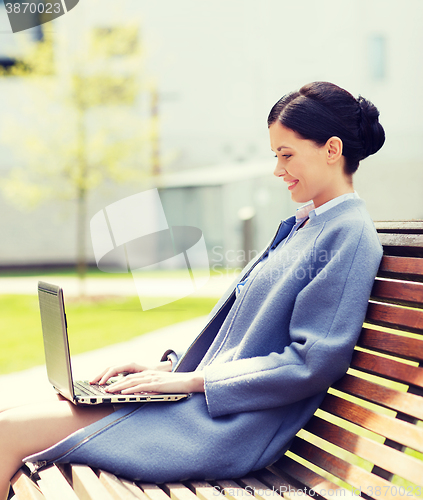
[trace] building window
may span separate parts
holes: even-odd
[[[92,46],[96,54],[108,57],[119,56],[128,56],[136,54],[136,53],[139,48],[139,29],[137,25],[130,26],[100,27],[93,28],[92,32]]]
[[[368,44],[368,51],[369,73],[372,80],[376,81],[380,81],[385,79],[387,75],[387,45],[385,36],[379,35],[373,35],[369,37]]]

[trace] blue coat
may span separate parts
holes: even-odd
[[[176,370],[187,371],[203,369],[205,378],[205,393],[194,393],[189,399],[174,403],[127,405],[99,421],[73,434],[53,447],[26,460],[42,463],[54,461],[88,464],[133,479],[158,482],[191,479],[209,479],[239,477],[270,464],[284,454],[297,431],[309,420],[321,402],[328,387],[345,373],[362,326],[372,285],[382,256],[382,250],[373,224],[361,200],[353,199],[344,202],[315,217],[285,245],[280,245],[257,273],[253,273],[238,298],[234,302],[234,289],[238,279],[217,304],[211,314],[209,323],[178,362]],[[282,222],[271,246],[286,238],[296,219],[292,217]],[[240,280],[267,254],[269,246],[257,259],[249,264],[240,275]]]

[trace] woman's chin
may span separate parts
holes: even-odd
[[[306,199],[305,197],[298,194],[294,192],[291,192],[291,200],[297,203],[306,203],[311,200],[308,198]]]

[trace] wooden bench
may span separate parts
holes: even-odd
[[[330,499],[346,496],[360,496],[367,498],[406,500],[423,496],[423,223],[423,221],[376,223],[385,252],[373,289],[363,330],[353,356],[351,367],[346,375],[331,387],[320,408],[304,429],[299,432],[289,451],[275,465],[240,479],[230,479],[208,483],[195,481],[167,484],[139,484],[116,477],[109,473],[78,465],[59,467],[53,466],[39,472],[39,476],[29,479],[22,469],[12,479],[11,484],[18,499],[106,499],[183,500],[213,500],[223,495],[232,500],[253,495],[262,500],[272,497]]]

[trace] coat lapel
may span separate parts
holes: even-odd
[[[247,265],[241,273],[239,278],[225,294],[220,301],[223,303],[178,362],[175,371],[187,372],[195,370],[214,340],[216,336],[235,300],[235,288],[236,284],[245,279],[249,273],[260,260],[267,255],[270,248],[275,248],[283,239],[287,237],[295,223],[295,215],[281,222],[276,233],[267,246],[264,251],[249,263]]]

